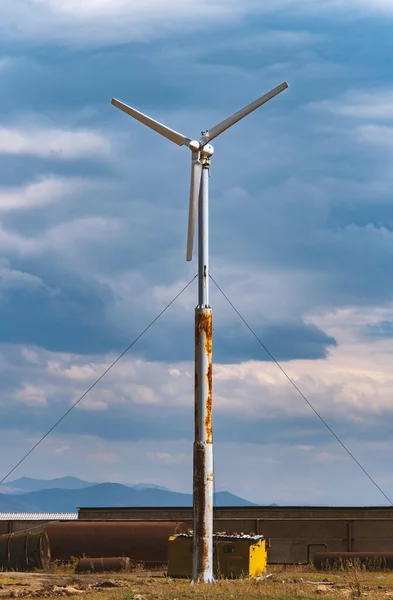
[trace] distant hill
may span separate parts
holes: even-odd
[[[76,512],[78,507],[137,507],[145,507],[192,506],[192,495],[156,488],[149,488],[137,489],[120,484],[112,483],[99,484],[86,486],[79,489],[53,488],[19,494],[0,494],[0,512]],[[254,504],[227,491],[215,493],[215,506],[250,506]]]
[[[88,482],[75,477],[68,476],[64,477],[47,480],[36,479],[25,477],[9,482],[4,486],[14,491],[11,493],[20,493],[31,492],[49,489],[81,489],[96,485],[94,482]],[[3,493],[2,486],[0,486],[0,493]]]

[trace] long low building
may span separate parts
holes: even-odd
[[[311,561],[314,553],[326,549],[333,551],[372,551],[381,552],[392,551],[393,541],[393,507],[301,507],[253,506],[249,507],[214,507],[214,532],[226,531],[230,532],[262,534],[271,540],[271,547],[268,553],[268,562],[284,564],[307,563]],[[192,507],[146,508],[79,508],[78,519],[89,520],[165,520],[184,521],[192,528]]]
[[[284,564],[305,563],[312,561],[314,553],[321,550],[358,552],[391,552],[393,544],[393,507],[299,507],[254,506],[250,507],[222,507],[214,509],[214,532],[252,533],[270,538],[271,544],[268,554],[268,562]],[[132,507],[128,508],[110,507],[108,508],[80,508],[78,513],[0,513],[0,533],[5,533],[42,528],[50,521],[73,521],[77,518],[84,521],[134,520],[139,521],[185,521],[192,529],[192,507],[171,507],[167,508],[151,507]]]

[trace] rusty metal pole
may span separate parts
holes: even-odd
[[[212,428],[212,310],[209,305],[209,263],[208,190],[210,159],[213,150],[210,146],[207,153],[201,152],[202,170],[202,177],[199,202],[198,223],[198,305],[195,311],[195,433],[193,455],[193,575],[192,583],[214,583],[213,570],[213,451]]]

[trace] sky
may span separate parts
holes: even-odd
[[[16,0],[0,3],[0,415],[0,480],[194,276],[198,264],[185,262],[190,155],[110,105],[113,96],[192,138],[286,79],[290,88],[215,140],[210,182],[211,274],[298,387],[388,496],[393,497],[392,451],[393,409],[393,279],[390,275],[393,256],[393,80],[391,71],[393,6],[390,0],[220,0],[193,2],[186,0]],[[214,381],[213,386],[214,449],[216,490],[227,490],[260,504],[381,505],[387,501],[332,436],[247,329],[219,291],[212,284]],[[195,281],[11,477],[50,478],[71,475],[92,481],[151,482],[185,493],[192,490],[193,393],[193,325],[197,293]]]

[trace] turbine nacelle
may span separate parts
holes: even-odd
[[[203,164],[201,160],[207,160],[214,154],[214,148],[209,142],[246,116],[280,93],[288,87],[288,83],[284,82],[283,83],[219,123],[212,128],[202,133],[202,137],[199,141],[191,139],[127,105],[113,98],[111,103],[121,110],[168,139],[180,146],[185,145],[192,151],[190,192],[189,207],[188,230],[187,243],[187,252],[186,257],[187,261],[192,260],[193,244],[194,240],[196,220],[201,182]]]
[[[204,158],[209,158],[213,155],[214,151],[214,149],[212,145],[210,144],[205,144],[201,149],[201,156]]]

